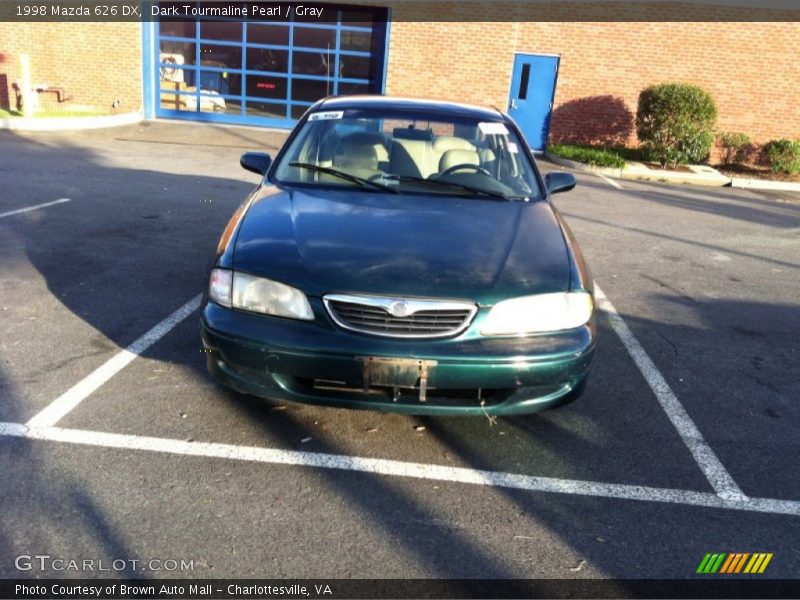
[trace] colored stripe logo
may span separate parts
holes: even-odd
[[[759,574],[764,573],[773,556],[773,553],[706,553],[695,573],[702,574],[738,574],[742,573],[747,574]]]

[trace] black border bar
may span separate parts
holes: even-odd
[[[162,599],[166,600],[199,599],[300,599],[425,599],[476,598],[499,599],[534,598],[772,598],[800,598],[800,580],[769,579],[756,576],[722,577],[710,576],[687,579],[646,579],[628,580],[598,579],[529,579],[507,580],[447,579],[422,580],[418,579],[313,579],[309,580],[255,579],[162,579],[158,580],[136,579],[32,579],[0,580],[0,598],[32,600],[68,599],[85,600],[102,598],[137,600]]]

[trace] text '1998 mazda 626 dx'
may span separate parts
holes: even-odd
[[[543,178],[514,121],[495,109],[440,102],[369,96],[327,98],[309,108],[273,161],[264,153],[242,155],[241,166],[264,176],[261,183],[235,212],[223,233],[210,273],[200,322],[209,371],[223,384],[238,391],[276,400],[418,414],[461,415],[517,415],[555,407],[576,398],[584,388],[595,344],[593,285],[579,248],[549,197],[576,185],[573,175],[556,171]]]

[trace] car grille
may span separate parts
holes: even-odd
[[[387,337],[410,338],[428,338],[453,336],[463,331],[469,324],[477,311],[477,306],[471,303],[422,299],[403,299],[376,297],[341,295],[329,295],[324,297],[325,304],[333,320],[341,327],[359,332]],[[399,305],[406,309],[398,312]]]

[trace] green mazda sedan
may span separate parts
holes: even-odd
[[[575,186],[574,176],[559,172],[542,177],[514,121],[498,110],[452,103],[370,96],[322,99],[302,117],[273,162],[267,154],[249,153],[241,157],[242,166],[263,176],[262,182],[236,211],[222,234],[209,276],[200,326],[210,372],[223,384],[241,392],[278,400],[417,414],[462,415],[518,415],[558,406],[577,398],[585,384],[595,344],[593,284],[578,245],[549,197]]]

